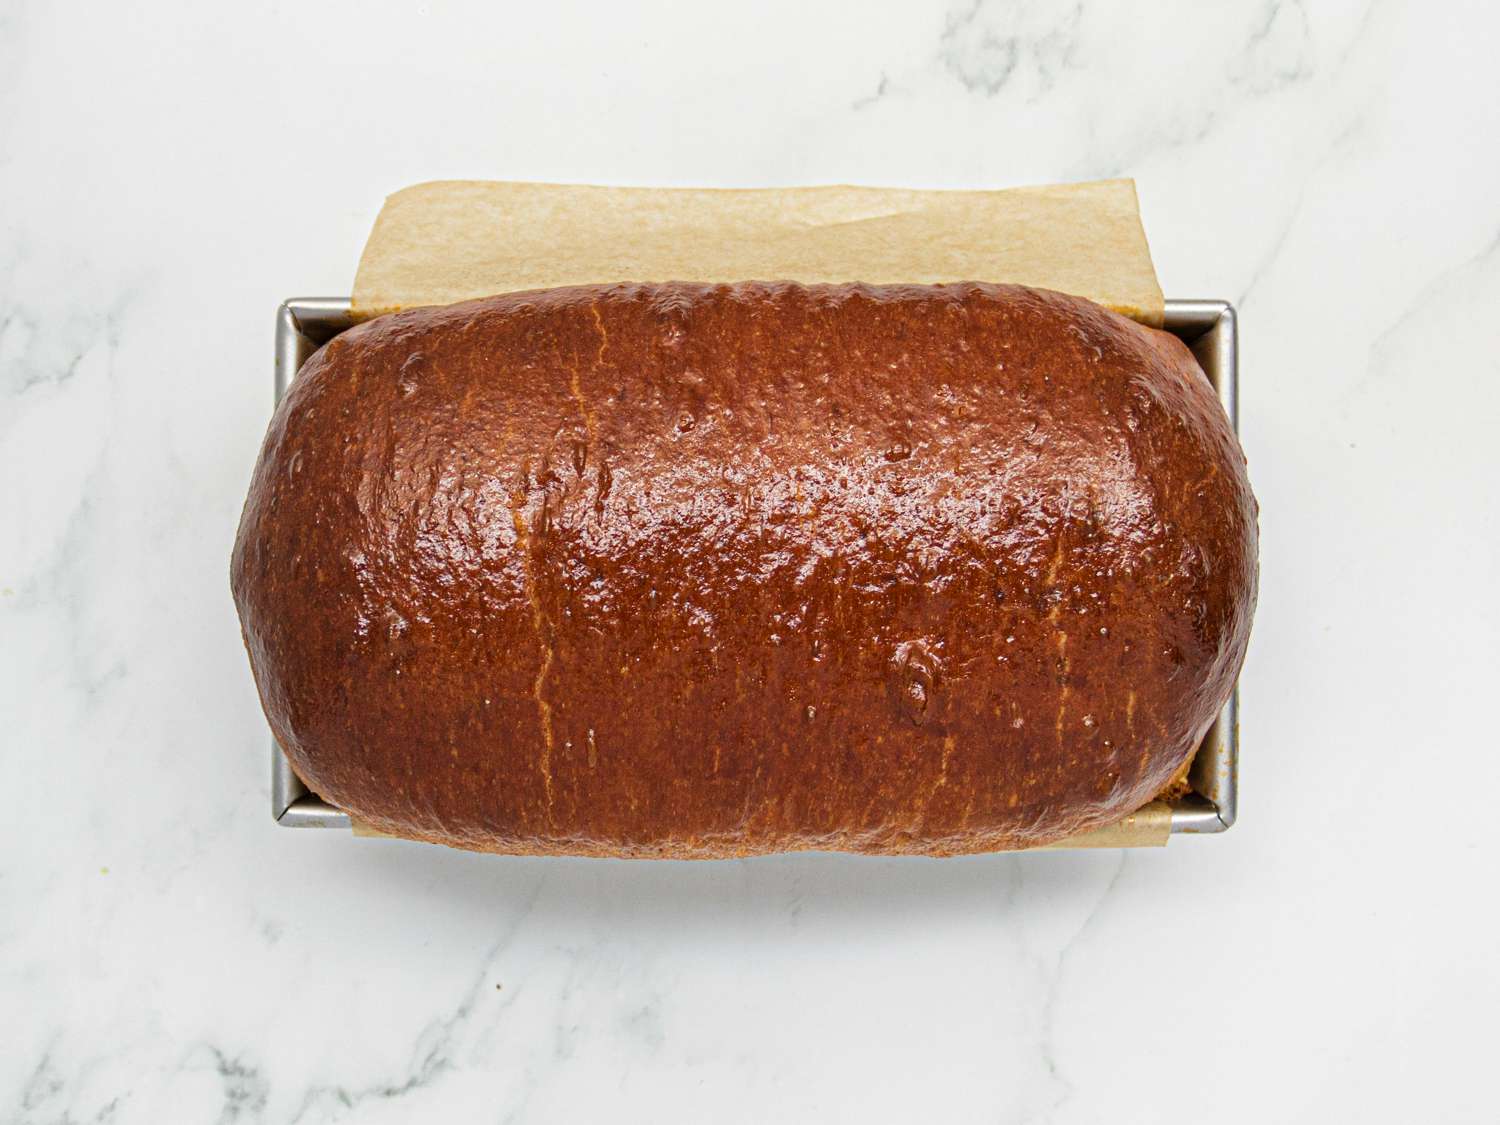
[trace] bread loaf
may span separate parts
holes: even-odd
[[[1037,846],[1117,820],[1154,797],[1186,760],[1228,697],[1244,656],[1256,591],[1257,514],[1239,445],[1209,383],[1182,342],[1074,297],[998,284],[910,286],[665,283],[544,290],[388,315],[346,331],[310,358],[276,412],[258,462],[232,557],[232,586],[259,691],[274,734],[311,789],[381,831],[491,852],[711,858],[795,849],[947,854]]]

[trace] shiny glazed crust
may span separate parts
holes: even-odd
[[[1228,696],[1243,659],[1256,594],[1256,510],[1239,445],[1205,377],[1181,342],[1074,297],[998,284],[910,286],[664,283],[552,289],[385,316],[345,332],[309,360],[275,414],[254,475],[232,559],[232,585],[261,698],[275,735],[312,789],[382,831],[483,851],[709,858],[798,849],[945,854],[1032,847],[1117,820],[1157,794],[1190,754]]]

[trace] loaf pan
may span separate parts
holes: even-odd
[[[1171,809],[1171,833],[1222,833],[1235,823],[1237,807],[1239,691],[1237,685],[1228,702],[1199,747],[1189,773],[1190,792],[1174,800]],[[1212,383],[1233,425],[1238,433],[1236,313],[1231,305],[1223,300],[1167,300],[1164,327],[1188,344]],[[349,298],[290,298],[277,311],[274,386],[277,403],[304,361],[320,346],[355,323]],[[287,758],[272,740],[272,816],[281,827],[351,829],[351,818],[308,789],[294,773]]]

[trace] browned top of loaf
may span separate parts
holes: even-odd
[[[1001,285],[889,286],[632,284],[531,292],[383,317],[343,334],[310,359],[275,416],[254,476],[233,560],[233,585],[260,692],[274,732],[313,789],[382,830],[490,851],[711,857],[800,848],[948,853],[1039,845],[1120,818],[1165,786],[1226,699],[1243,658],[1255,593],[1256,514],[1239,447],[1205,377],[1181,342],[1074,297]]]

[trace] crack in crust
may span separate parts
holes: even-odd
[[[543,689],[554,658],[554,648],[547,640],[548,623],[537,593],[532,546],[533,537],[521,509],[526,496],[522,493],[512,496],[511,514],[523,563],[524,587],[541,656],[539,669],[531,690],[537,706],[539,724],[543,738],[543,751],[538,763],[543,782],[548,818],[550,823],[554,801],[551,764],[554,742],[551,705],[544,698]]]

